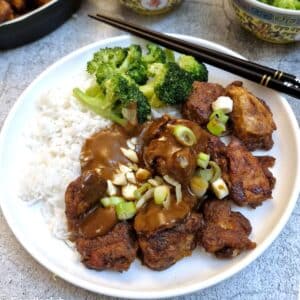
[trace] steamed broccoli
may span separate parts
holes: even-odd
[[[166,57],[167,57],[165,52],[164,49],[155,44],[147,44],[146,47],[148,51],[147,54],[142,57],[143,62],[147,64],[158,63],[165,63],[166,61]]]
[[[179,67],[175,62],[169,62],[165,64],[161,63],[155,63],[149,66],[148,70],[149,74],[153,77],[151,81],[139,89],[148,97],[148,101],[152,104],[152,97],[155,97],[155,99],[169,105],[178,104],[182,103],[190,93],[192,88],[192,84],[194,80],[192,75]]]
[[[87,63],[87,71],[91,74],[96,74],[97,81],[100,85],[105,79],[107,79],[112,75],[118,73],[118,74],[127,75],[130,79],[135,81],[138,84],[144,84],[147,80],[147,72],[145,64],[142,61],[142,51],[140,45],[132,45],[127,48],[114,47],[116,48],[108,48],[102,49],[95,53],[93,59]]]
[[[131,84],[126,78],[118,74],[102,82],[101,86],[97,85],[84,92],[77,88],[76,87],[73,91],[74,96],[82,103],[94,112],[125,127],[128,123],[132,123],[136,120],[129,119],[125,111],[134,107],[135,111],[135,114],[139,123],[145,122],[148,118],[151,110],[146,98],[135,85]]]
[[[195,81],[208,81],[208,73],[207,69],[205,65],[197,61],[193,56],[185,55],[181,55],[178,60],[178,64],[181,68],[190,73]]]
[[[298,0],[258,0],[261,2],[274,6],[287,9],[300,10],[300,1]]]

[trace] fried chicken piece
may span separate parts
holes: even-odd
[[[10,5],[7,1],[3,0],[0,0],[0,23],[13,19],[13,15],[14,17],[13,11]]]
[[[75,241],[78,252],[81,254],[82,262],[89,268],[100,270],[107,269],[121,271],[127,270],[132,262],[135,258],[138,247],[132,225],[126,222],[118,223],[114,208],[104,208],[100,206],[99,199],[105,195],[107,187],[106,181],[95,171],[87,171],[68,185],[65,195],[66,213],[71,239]]]
[[[276,126],[274,122],[272,113],[266,103],[256,97],[243,87],[241,82],[234,82],[226,88],[226,95],[232,98],[233,102],[233,110],[231,114],[231,118],[233,129],[233,135],[240,139],[250,151],[258,149],[263,149],[267,150],[271,149],[273,145],[272,134],[275,129],[276,131]]]
[[[197,123],[200,125],[204,125],[209,122],[209,117],[212,112],[212,108],[211,106],[214,101],[220,96],[225,95],[225,89],[221,85],[212,83],[194,81],[193,85],[193,89],[190,95],[187,100],[182,107],[182,114],[184,118],[188,119]]]
[[[139,246],[141,250],[143,263],[150,268],[154,270],[163,270],[171,266],[184,257],[191,255],[197,244],[196,234],[200,229],[202,225],[202,216],[196,213],[192,213],[184,219],[172,224],[172,227],[162,228],[148,232],[137,232]]]
[[[103,236],[99,236],[93,239],[78,238],[76,241],[76,248],[81,255],[83,264],[89,268],[100,270],[104,270],[106,269],[118,271],[127,271],[131,264],[135,260],[138,246],[132,225],[127,222],[120,222],[108,233]]]
[[[194,122],[183,119],[172,119],[168,116],[164,116],[161,118],[155,121],[151,124],[147,128],[142,134],[143,138],[142,146],[139,152],[142,153],[141,158],[147,168],[162,176],[168,175],[183,184],[187,184],[190,180],[194,173],[196,168],[196,159],[197,155],[201,150],[202,152],[213,151],[214,146],[223,145],[223,143],[217,138],[212,136]],[[196,137],[196,143],[192,146],[185,146],[178,142],[172,131],[175,125],[182,125],[191,129]]]
[[[105,180],[95,171],[86,171],[74,181],[70,183],[66,190],[65,195],[65,201],[66,207],[65,212],[67,217],[69,229],[71,231],[73,231],[78,223],[79,218],[88,211],[92,208],[98,203],[100,198],[104,196],[107,188],[107,184]]]
[[[259,159],[252,155],[238,139],[234,138],[233,137],[226,150],[226,155],[228,164],[225,173],[225,178],[229,186],[230,196],[234,202],[241,206],[249,205],[254,208],[259,205],[265,200],[272,197],[272,190],[274,186],[275,180],[268,169],[271,162],[264,159],[264,163]],[[272,159],[272,163],[274,163],[273,158]]]
[[[23,12],[25,10],[26,6],[26,1],[24,0],[10,0],[10,2],[13,8],[18,12]]]
[[[207,252],[215,254],[218,258],[228,258],[236,256],[244,250],[254,249],[256,247],[256,243],[252,242],[248,237],[252,230],[250,222],[240,212],[231,212],[229,201],[219,200],[208,200],[204,205],[203,215],[204,213],[204,223],[203,228],[200,232],[199,237],[199,244],[202,245]]]
[[[39,7],[48,3],[49,2],[53,0],[35,0],[35,4]]]

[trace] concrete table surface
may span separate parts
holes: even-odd
[[[216,42],[235,50],[251,60],[271,66],[300,76],[300,44],[280,45],[273,45],[259,40],[250,34],[241,29],[234,17],[232,10],[226,0],[186,0],[180,8],[167,15],[154,17],[140,16],[119,5],[117,0],[85,0],[79,12],[56,31],[38,41],[16,49],[0,52],[0,126],[2,125],[10,109],[18,97],[36,76],[53,63],[70,52],[90,43],[109,37],[120,35],[120,31],[100,23],[93,22],[87,18],[87,13],[103,9],[114,15],[120,14],[127,19],[161,31],[191,35]],[[298,202],[289,221],[280,235],[263,255],[245,269],[231,278],[217,285],[194,294],[176,299],[273,299],[290,300],[299,298],[300,272],[300,202]],[[22,247],[15,238],[0,211],[0,258],[1,264],[0,287],[0,300],[13,299],[17,300],[38,299],[75,299],[109,299],[109,297],[94,294],[74,286],[54,276],[34,260]],[[296,115],[299,123],[300,115],[300,102],[288,98],[290,104]]]

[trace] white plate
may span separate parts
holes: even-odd
[[[10,227],[19,241],[33,257],[48,269],[62,278],[76,285],[95,292],[113,296],[131,298],[157,298],[175,296],[196,291],[220,282],[241,270],[258,257],[271,243],[278,235],[289,218],[298,196],[300,183],[299,168],[300,149],[299,144],[299,129],[294,115],[286,100],[278,94],[270,90],[244,80],[246,86],[259,97],[265,99],[271,108],[278,128],[274,135],[275,146],[268,154],[275,156],[277,161],[273,172],[277,179],[276,187],[273,193],[273,199],[266,202],[255,210],[244,208],[239,210],[249,218],[253,227],[251,237],[257,244],[256,249],[245,253],[231,260],[219,260],[199,250],[195,250],[192,256],[181,260],[167,270],[160,272],[155,272],[145,267],[137,260],[133,263],[128,272],[121,273],[111,272],[99,272],[86,269],[78,260],[76,254],[61,241],[54,238],[51,234],[41,215],[39,205],[29,207],[17,197],[15,175],[15,165],[18,157],[22,156],[22,131],[35,112],[34,104],[41,92],[64,81],[71,74],[76,74],[85,67],[87,61],[98,48],[110,46],[126,46],[133,42],[144,42],[128,36],[122,36],[105,40],[88,46],[78,50],[59,61],[42,73],[26,90],[20,97],[10,113],[3,127],[0,138],[0,192],[1,206],[5,217]],[[225,85],[240,78],[214,68],[210,68],[210,81]],[[210,42],[185,36],[178,37],[234,55],[238,55],[230,50]]]

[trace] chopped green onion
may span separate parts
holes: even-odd
[[[213,178],[214,172],[212,168],[208,168],[210,169],[201,169],[197,171],[196,175],[198,175],[202,178],[207,181],[209,181]]]
[[[206,192],[209,186],[208,180],[207,182],[204,178],[196,176],[195,176],[191,179],[190,183],[190,187],[192,191],[197,197],[201,198]]]
[[[201,152],[200,152],[197,157],[197,165],[202,168],[204,169],[207,168],[209,162],[210,156],[211,155]]]
[[[219,121],[215,118],[214,118],[208,122],[207,127],[208,131],[212,134],[216,136],[220,136],[222,133],[226,131],[226,127],[225,124]]]
[[[211,161],[210,160],[209,165],[212,169],[213,171],[213,176],[210,180],[211,184],[212,183],[221,177],[221,169],[218,164],[213,161]]]
[[[136,206],[134,202],[121,202],[117,205],[116,206],[116,213],[119,220],[124,220],[131,219],[136,213]]]
[[[229,191],[227,186],[225,182],[222,178],[220,178],[218,179],[212,183],[212,187],[213,191],[217,197],[218,199],[222,199],[227,196],[229,195]]]
[[[113,197],[105,197],[100,200],[101,204],[105,207],[114,206],[118,205],[120,203],[125,201],[124,198],[116,196],[111,196]]]
[[[217,110],[213,112],[212,112],[211,116],[210,114],[209,120],[216,119],[221,122],[221,123],[226,124],[229,118],[222,110]]]
[[[137,199],[141,198],[144,193],[152,187],[150,183],[146,183],[144,184],[140,187],[134,191],[134,197]]]
[[[159,205],[163,204],[170,196],[170,191],[169,187],[165,185],[161,185],[154,188],[154,202]]]
[[[173,129],[173,133],[175,137],[178,142],[185,146],[193,146],[197,141],[196,137],[193,131],[189,128],[185,126],[181,125],[175,125]]]

